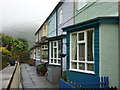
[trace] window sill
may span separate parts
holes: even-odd
[[[49,65],[61,66],[61,64],[59,64],[49,63]]]
[[[87,3],[75,11],[78,13],[84,10],[85,8],[86,10]]]
[[[82,73],[91,74],[95,74],[95,72],[91,71],[86,71],[73,69],[69,69],[69,71],[73,71]]]

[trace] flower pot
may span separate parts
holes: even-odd
[[[40,72],[41,77],[42,76],[45,76],[45,72]]]
[[[65,55],[67,54],[62,54],[61,52],[60,56],[63,57],[67,56]]]
[[[40,71],[37,67],[36,70],[37,74],[41,73],[40,72]]]

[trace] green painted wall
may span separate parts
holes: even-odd
[[[100,76],[108,76],[110,81],[110,86],[117,86],[118,88],[118,24],[113,23],[111,24],[103,23],[105,24],[100,24],[100,28],[99,30],[100,36],[99,34],[100,46],[100,71],[99,69],[100,73]]]
[[[78,10],[80,11],[76,10],[77,2],[75,4],[75,15],[76,15],[75,19],[75,23],[79,23],[84,21],[98,17],[113,16],[118,16],[118,2],[88,2],[86,6],[85,5],[82,9]]]

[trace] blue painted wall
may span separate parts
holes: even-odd
[[[52,37],[56,36],[56,12],[54,12],[51,16],[48,21],[48,37]]]
[[[67,73],[69,80],[73,80],[71,81],[77,80],[77,81],[83,78],[92,77],[100,76],[99,75],[99,24],[95,24],[97,25],[87,27],[85,28],[80,29],[83,30],[91,28],[94,28],[94,49],[95,63],[95,74],[90,74],[78,72],[73,71],[69,71],[70,65],[70,33],[72,33],[68,31],[67,34]],[[75,29],[74,32],[76,31]],[[81,30],[76,30],[79,31]]]
[[[62,4],[60,8],[61,8],[63,13],[62,16],[63,14],[62,19],[62,24],[59,25],[57,22],[58,26],[58,35],[65,34],[67,33],[65,32],[63,32],[62,28],[67,26],[75,24],[74,23],[74,18],[72,18],[74,15],[74,10],[73,6],[74,8],[74,3],[72,2],[74,0],[71,0],[71,2],[69,2],[67,1]],[[58,20],[57,19],[57,21],[58,21]]]
[[[40,60],[36,60],[35,65],[36,63],[36,66],[40,64]]]

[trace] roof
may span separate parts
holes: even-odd
[[[36,48],[36,47],[40,47],[36,45],[34,45],[34,46],[29,49],[32,50]]]
[[[63,4],[64,0],[60,0],[60,2],[58,2],[58,3],[50,14],[40,27],[36,32],[35,35],[37,34],[42,27],[52,15],[56,10],[58,10],[59,7]]]
[[[63,28],[62,27],[63,31],[67,31],[71,30],[76,29],[83,27],[85,27],[85,25],[91,25],[99,23],[104,23],[111,22],[112,23],[117,22],[118,24],[119,20],[117,16],[116,17],[114,16],[112,17],[99,17],[92,19],[82,22],[81,22],[77,24],[71,25]],[[93,24],[93,22],[94,22],[94,23]],[[68,29],[69,29],[70,30],[68,30]]]
[[[59,40],[66,37],[66,35],[58,35],[60,36],[56,36],[47,38],[48,42],[49,41]]]
[[[42,41],[35,43],[39,46],[43,45],[48,44],[48,41]]]

